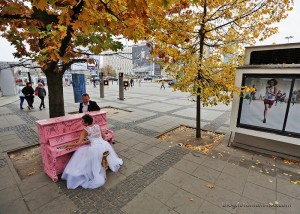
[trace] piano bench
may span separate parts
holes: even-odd
[[[108,163],[107,158],[109,154],[109,151],[107,151],[103,153],[102,161],[101,164],[104,170],[106,171],[108,168]]]

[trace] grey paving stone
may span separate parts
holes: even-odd
[[[120,171],[123,175],[128,176],[134,172],[135,171],[143,167],[139,164],[129,159],[125,158],[123,158],[123,162],[124,162],[122,166],[119,171],[119,173]]]
[[[1,145],[2,150],[5,151],[11,151],[16,150],[22,148],[23,148],[28,145],[21,141],[18,142],[11,142],[5,145]]]
[[[193,175],[203,180],[208,182],[215,183],[219,176],[220,176],[221,172],[207,167],[202,165],[199,165],[195,171],[194,171]]]
[[[3,137],[10,135],[14,135],[15,133],[16,132],[9,130],[11,131],[3,131],[1,132],[0,130],[0,139]]]
[[[146,153],[146,151],[153,147],[154,147],[154,145],[148,144],[141,142],[133,146],[134,150],[135,149]]]
[[[27,177],[24,179],[22,181],[19,185],[19,187],[23,195],[26,195],[42,187],[52,183],[52,181],[44,172],[40,172],[42,173],[39,173],[29,177]]]
[[[19,198],[21,197],[21,192],[19,190],[17,184],[13,185],[1,190],[0,193],[0,206],[5,206],[12,201],[14,201]]]
[[[115,142],[115,144],[113,146],[114,150],[118,153],[123,150],[127,149],[129,147],[121,143],[117,142]]]
[[[11,133],[6,135],[0,136],[0,143],[1,145],[3,141],[4,144],[5,141],[15,139],[20,139],[16,133],[15,132],[11,132]]]
[[[145,189],[143,192],[147,193],[161,202],[165,204],[176,191],[179,188],[174,185],[168,182],[167,182],[160,178],[158,178],[158,179],[147,187]]]
[[[132,157],[131,160],[134,161],[139,164],[144,165],[148,163],[149,162],[154,159],[154,156],[152,156],[148,154],[141,152],[140,153]]]
[[[162,176],[162,179],[179,187],[182,188],[182,186],[183,182],[186,177],[186,173],[185,173],[180,170],[176,169],[172,167],[173,168],[168,169]]]
[[[200,214],[228,214],[231,212],[226,211],[226,210],[214,205],[214,204],[211,203],[207,201],[204,201],[204,202],[200,208],[198,212]]]
[[[276,197],[276,192],[266,188],[247,182],[244,189],[243,196],[251,199],[255,201],[267,204],[272,203],[275,201]]]
[[[0,107],[0,109],[1,115],[10,114],[8,113],[13,113],[11,110],[4,106]]]
[[[129,148],[122,150],[119,154],[119,155],[127,158],[130,159],[139,154],[141,152],[139,151],[134,149],[129,147]]]
[[[32,213],[35,214],[47,214],[64,213],[73,213],[78,209],[70,199],[63,195],[59,197],[39,208],[34,210]]]
[[[29,211],[23,199],[22,198],[18,198],[18,199],[10,201],[2,205],[0,205],[0,213],[3,214],[25,214],[29,213]]]
[[[51,183],[49,184],[44,186],[24,196],[25,201],[31,211],[36,209],[52,201],[62,195],[62,191],[59,189],[55,183]]]
[[[0,190],[6,189],[7,188],[11,186],[16,184],[16,182],[13,175],[10,171],[8,165],[4,166],[6,167],[1,167],[0,170],[0,176],[1,180],[0,185]]]
[[[8,146],[11,144],[15,144],[23,141],[17,136],[15,136],[12,138],[2,140],[2,138],[0,142],[1,147]],[[4,149],[3,151],[5,151]]]
[[[173,196],[166,202],[166,205],[177,212],[183,214],[187,214],[187,213],[191,214],[195,214],[199,213],[199,210],[204,200],[188,192],[181,189],[177,189],[177,190]]]
[[[215,186],[215,188],[209,189],[209,193],[205,200],[211,203],[212,203],[220,208],[224,209],[231,213],[235,213],[237,209],[238,208],[228,207],[223,207],[224,203],[236,204],[240,199],[242,197],[238,194],[234,193],[219,186]]]
[[[114,173],[108,170],[106,176],[107,176],[106,178],[106,182],[104,186],[104,188],[109,189],[118,184],[118,183],[126,178],[127,177],[120,172],[118,172]]]
[[[275,214],[276,212],[276,208],[274,208],[268,207],[269,204],[262,203],[252,200],[248,198],[242,197],[238,205],[237,212],[235,213],[240,214],[259,214],[263,213],[270,214]]]
[[[300,199],[300,185],[291,184],[291,183],[281,179],[277,179],[277,190],[278,192],[295,198]]]
[[[141,214],[141,213],[145,214],[149,214],[158,213],[161,207],[165,206],[158,200],[146,193],[140,193],[139,195],[122,208],[122,212],[123,211],[129,214]]]
[[[203,154],[196,152],[191,152],[189,153],[182,158],[193,162],[198,164],[202,164],[204,160],[207,156]]]
[[[164,150],[154,146],[155,147],[152,147],[148,149],[147,148],[144,152],[147,154],[151,155],[155,157],[161,155],[164,151]]]
[[[0,122],[0,129],[3,129],[11,126],[11,124],[4,118],[5,119],[1,119]]]
[[[155,145],[155,146],[161,149],[166,150],[171,149],[169,148],[174,147],[168,143],[164,142],[161,142]]]
[[[217,180],[215,184],[218,186],[220,186],[230,191],[241,195],[243,192],[246,181],[230,175],[224,173],[220,173],[222,174],[217,178]]]
[[[276,207],[277,213],[292,214],[298,214],[300,209],[300,200],[294,198],[286,195],[285,194],[277,193],[277,201],[281,207]]]
[[[199,165],[191,161],[190,161],[183,159],[181,160],[174,165],[173,167],[180,170],[184,172],[186,172],[190,174],[194,174],[192,173],[197,169]]]
[[[245,180],[247,179],[249,173],[249,169],[245,168],[243,168],[234,164],[230,163],[227,163],[224,168],[223,170],[223,174],[224,173],[231,175],[240,179]]]
[[[135,139],[130,138],[125,140],[120,141],[121,143],[129,147],[132,147],[136,145],[137,144],[141,143],[141,142]]]
[[[271,176],[266,175],[252,170],[249,171],[249,177],[248,175],[247,181],[249,181],[250,182],[266,188],[268,188],[274,191],[276,191],[276,178]]]
[[[218,171],[223,171],[224,168],[226,164],[226,162],[216,159],[215,159],[208,157],[206,158],[205,159],[202,164],[203,165],[207,167],[211,168]]]

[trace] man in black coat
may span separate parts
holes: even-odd
[[[79,113],[94,111],[99,111],[100,109],[100,108],[97,104],[96,102],[92,101],[90,101],[90,98],[88,94],[86,93],[85,92],[82,96],[82,101],[84,102],[80,103],[79,109]]]
[[[28,109],[30,110],[34,108],[33,106],[34,98],[34,94],[35,92],[30,82],[27,82],[25,87],[22,90],[22,92],[25,96],[26,101],[27,99],[28,105]]]

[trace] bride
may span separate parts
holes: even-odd
[[[111,171],[117,172],[120,167],[123,163],[122,159],[119,158],[114,150],[110,144],[101,137],[105,134],[101,129],[99,125],[93,124],[93,118],[89,114],[85,114],[82,118],[82,122],[85,127],[81,133],[78,142],[66,145],[65,149],[83,144],[84,144],[84,139],[87,137],[91,144],[84,145],[77,149],[73,155],[65,168],[61,178],[67,181],[67,189],[74,189],[80,186],[87,189],[92,189],[97,188],[104,185],[106,179],[106,175],[105,171],[101,165],[102,158],[104,152],[109,151],[107,158],[108,165]]]

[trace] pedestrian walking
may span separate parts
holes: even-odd
[[[39,108],[41,111],[43,106],[44,109],[45,108],[44,99],[46,95],[46,90],[45,90],[43,85],[40,81],[38,84],[38,87],[35,88],[35,95],[36,95],[40,98],[41,102]]]
[[[38,81],[38,83],[42,83],[44,87],[45,85],[45,84],[43,79],[39,78]]]
[[[20,109],[23,110],[24,108],[23,107],[23,103],[25,99],[25,95],[23,94],[21,86],[18,87],[18,92],[20,100]]]
[[[34,94],[35,92],[33,88],[32,87],[31,82],[27,82],[25,87],[22,90],[22,92],[25,96],[25,98],[28,104],[28,106],[27,106],[29,110],[34,109],[33,105],[34,101]]]
[[[141,81],[142,81],[140,77],[139,82],[139,87],[141,87]]]
[[[130,82],[130,86],[133,87],[134,83],[134,81],[131,77]]]
[[[92,80],[94,88],[96,88],[96,79],[94,77]]]
[[[163,82],[162,80],[160,89],[164,88],[165,91],[165,89],[164,80]]]

